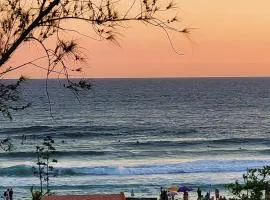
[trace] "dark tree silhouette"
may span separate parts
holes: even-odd
[[[226,185],[227,189],[234,195],[234,199],[233,197],[232,200],[260,200],[264,199],[263,197],[263,193],[264,191],[267,196],[269,194],[270,188],[270,166],[264,166],[263,168],[259,168],[249,169],[247,171],[243,176],[243,179],[240,183],[238,180],[233,183]]]
[[[65,77],[66,82],[63,86],[71,90],[76,94],[81,90],[86,90],[91,88],[91,84],[84,80],[74,81],[70,78],[72,73],[79,73],[82,69],[75,63],[84,62],[85,58],[76,40],[66,39],[63,35],[67,33],[80,34],[80,29],[68,26],[75,22],[83,22],[88,24],[89,30],[95,32],[97,40],[108,40],[118,45],[117,38],[119,27],[123,28],[125,24],[133,21],[142,22],[149,25],[159,27],[166,35],[171,43],[169,31],[185,33],[190,31],[186,28],[180,29],[174,28],[171,24],[177,20],[176,16],[167,17],[173,13],[170,10],[176,9],[174,2],[165,0],[133,0],[129,1],[119,0],[15,0],[0,0],[0,76],[1,80],[10,72],[26,66],[30,66],[41,69],[46,71],[46,80],[54,73]],[[5,116],[11,119],[11,112],[27,108],[29,104],[23,101],[19,93],[19,87],[24,80],[22,77],[16,84],[11,85],[7,85],[0,81],[0,110]],[[25,58],[27,61],[16,66],[10,65],[10,60],[16,51],[27,43],[31,45],[34,43],[38,44],[43,50],[43,55],[36,58]],[[48,40],[54,41],[54,45],[48,44]],[[48,63],[41,66],[40,61]],[[128,5],[123,10],[123,4]]]
[[[54,141],[51,136],[46,136],[43,140],[42,144],[37,146],[36,145],[36,150],[37,164],[36,162],[37,167],[33,167],[34,173],[38,176],[40,183],[40,189],[38,194],[44,195],[44,194],[49,194],[50,192],[49,185],[50,177],[55,175],[54,174],[54,168],[52,164],[57,162],[57,160],[53,158],[53,156],[56,150],[54,146]],[[32,195],[35,194],[32,187]],[[44,187],[47,191],[44,193]]]

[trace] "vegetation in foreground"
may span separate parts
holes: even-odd
[[[252,169],[248,169],[246,173],[244,174],[243,175],[243,179],[240,184],[238,180],[233,183],[226,185],[226,187],[234,196],[235,197],[231,199],[234,200],[260,200],[265,199],[269,200],[270,184],[270,166],[265,166],[262,168]],[[265,198],[262,197],[265,196]]]
[[[12,119],[11,112],[25,109],[31,105],[22,99],[19,92],[19,82],[14,84],[7,84],[1,80],[9,74],[19,69],[22,70],[26,67],[35,68],[39,70],[44,70],[44,76],[47,86],[47,80],[52,76],[65,79],[60,84],[65,88],[71,90],[75,95],[82,90],[89,90],[92,84],[82,79],[78,81],[74,80],[74,75],[80,78],[82,70],[86,63],[86,57],[82,47],[79,44],[77,38],[82,36],[88,39],[100,41],[109,41],[116,45],[119,45],[118,39],[121,35],[118,30],[123,30],[133,22],[141,22],[150,26],[160,28],[156,30],[163,31],[173,50],[178,54],[171,40],[170,32],[183,33],[189,33],[189,29],[173,25],[178,19],[176,15],[178,11],[176,4],[171,0],[166,1],[148,0],[121,1],[105,0],[33,0],[2,0],[0,3],[0,105],[0,111],[4,117]],[[26,57],[20,60],[21,62],[16,65],[11,61],[20,48],[26,48],[28,44],[30,46],[37,45],[40,50],[36,55],[23,55]],[[50,106],[49,88],[45,88],[48,98],[48,103]],[[87,25],[88,33],[83,34],[85,26],[79,26],[81,24]],[[76,22],[77,26],[69,26]]]
[[[50,136],[46,136],[41,144],[41,145],[36,146],[36,154],[37,160],[36,167],[33,167],[34,173],[34,174],[38,176],[40,184],[40,186],[39,190],[35,190],[32,186],[30,190],[32,195],[32,200],[39,200],[45,195],[49,195],[51,191],[50,190],[49,185],[50,181],[50,177],[55,176],[54,171],[53,163],[57,163],[57,160],[53,158],[53,156],[56,150],[54,146],[54,141],[52,137]]]

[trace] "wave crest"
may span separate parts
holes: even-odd
[[[205,160],[201,161],[197,161],[175,164],[149,165],[141,165],[129,167],[120,166],[96,166],[94,167],[90,166],[86,167],[56,168],[55,171],[55,175],[64,176],[94,175],[141,175],[164,174],[169,174],[192,173],[207,173],[230,172],[244,172],[248,168],[256,168],[261,167],[266,165],[270,165],[270,160],[212,160]],[[0,176],[33,176],[33,170],[31,166],[23,165],[18,165],[5,168],[0,168]]]

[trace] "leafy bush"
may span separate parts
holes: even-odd
[[[235,196],[234,199],[237,200],[262,200],[263,195],[263,191],[265,191],[265,194],[268,194],[270,187],[269,188],[270,174],[270,166],[264,166],[263,168],[253,169],[248,169],[246,173],[244,174],[243,175],[243,182],[241,183],[240,184],[238,180],[233,183],[226,185],[226,188]]]
[[[32,199],[33,200],[41,200],[42,196],[42,195],[41,191],[35,190],[34,191],[32,186],[30,190],[31,191]]]

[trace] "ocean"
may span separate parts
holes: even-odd
[[[15,199],[30,199],[30,187],[33,186],[38,189],[39,180],[33,173],[32,167],[36,164],[35,146],[39,144],[45,136],[52,136],[55,140],[56,151],[55,158],[59,161],[55,166],[56,176],[51,178],[51,188],[53,193],[62,194],[117,193],[123,191],[128,197],[133,188],[135,196],[158,196],[161,186],[165,188],[171,185],[184,185],[193,187],[192,197],[196,197],[196,190],[199,186],[204,194],[210,190],[213,195],[214,188],[219,188],[222,194],[228,195],[228,191],[224,190],[224,184],[231,183],[241,178],[246,169],[270,165],[270,78],[172,78],[168,79],[92,79],[93,87],[92,91],[82,92],[78,98],[70,91],[63,88],[64,80],[49,80],[49,92],[51,108],[51,113],[46,93],[44,80],[29,80],[22,88],[22,96],[33,105],[25,111],[13,113],[13,121],[0,117],[0,138],[9,137],[14,145],[14,149],[10,152],[0,151],[0,190],[2,194],[7,187],[13,187]],[[26,136],[26,141],[21,145],[22,134]]]

